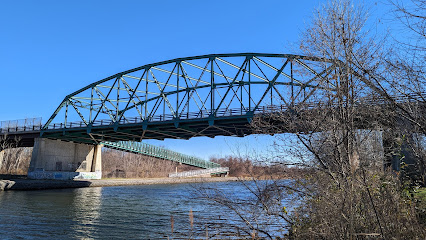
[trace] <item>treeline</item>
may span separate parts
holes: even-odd
[[[260,177],[267,178],[271,177],[278,178],[299,178],[307,173],[307,169],[296,167],[289,167],[283,164],[269,163],[253,161],[247,158],[238,157],[230,156],[218,158],[210,158],[210,161],[221,164],[222,167],[229,167],[230,170],[229,175],[233,177]]]

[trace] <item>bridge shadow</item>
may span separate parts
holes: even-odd
[[[92,185],[92,181],[82,180],[62,180],[28,179],[26,175],[20,175],[0,174],[0,183],[5,186],[2,186],[2,189],[7,190],[40,190],[55,189],[76,188],[80,188],[89,187]]]
[[[9,174],[0,174],[0,180],[4,180],[19,179],[27,179],[27,175],[23,175]]]

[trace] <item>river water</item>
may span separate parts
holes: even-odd
[[[196,189],[200,188],[200,184],[176,184],[164,185],[124,186],[32,191],[12,191],[0,192],[0,239],[160,239],[203,238],[207,235],[211,238],[219,238],[216,234],[226,231],[226,226],[242,224],[232,211],[221,205],[216,205],[207,200],[196,197]],[[249,191],[238,182],[219,182],[217,183],[202,183],[203,187],[211,187],[226,195],[239,197],[250,196]],[[191,210],[194,218],[192,227],[190,220]]]

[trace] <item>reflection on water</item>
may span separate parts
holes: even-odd
[[[187,236],[193,231],[204,232],[206,227],[204,223],[225,221],[223,217],[230,213],[228,209],[221,206],[208,204],[205,200],[194,198],[194,187],[190,184],[168,185],[128,186],[34,191],[16,191],[0,192],[0,239],[167,239],[171,234],[171,215],[174,220],[174,237]],[[233,194],[247,195],[246,190],[236,183],[207,183]],[[195,222],[194,230],[191,230],[188,213],[192,209],[194,214]]]
[[[87,188],[83,189],[76,189],[72,203],[72,208],[74,223],[75,223],[72,227],[75,233],[75,237],[78,238],[91,237],[95,236],[96,226],[100,225],[99,224],[99,220],[101,204],[102,188]]]
[[[62,235],[66,238],[71,238],[80,239],[92,236],[99,217],[102,188],[87,188],[85,189],[77,189],[37,191],[18,191],[0,192],[0,233],[1,239],[44,239]]]

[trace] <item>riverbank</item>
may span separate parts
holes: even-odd
[[[4,180],[0,180],[0,191],[15,190],[32,190],[53,189],[72,188],[95,187],[117,186],[136,185],[168,184],[192,183],[213,182],[219,182],[236,181],[239,179],[235,177],[224,177],[202,178],[197,178],[160,178],[138,179],[112,179],[90,180],[76,180],[72,181],[50,180],[17,179]]]

